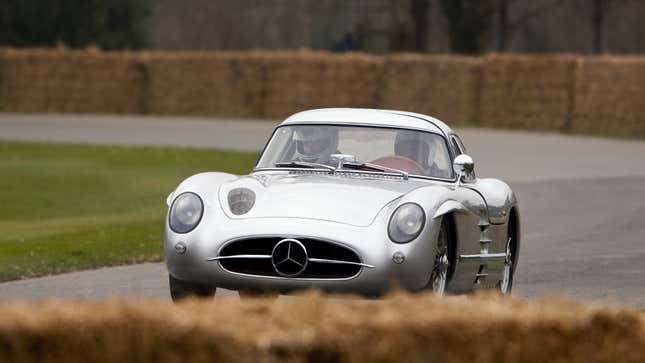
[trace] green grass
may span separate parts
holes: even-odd
[[[4,142],[0,142],[0,281],[10,280],[102,266],[162,260],[162,242],[167,195],[186,177],[203,171],[222,171],[238,174],[248,174],[257,159],[257,154],[193,149],[92,146]]]

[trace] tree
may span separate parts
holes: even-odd
[[[604,53],[606,51],[605,32],[605,27],[607,7],[607,0],[593,0],[593,17],[592,21],[593,37],[593,53],[596,54]]]
[[[511,4],[511,0],[498,0],[497,6],[498,20],[496,36],[497,40],[497,52],[503,52],[507,50],[509,40],[513,32],[520,26],[524,24],[533,17],[538,16],[564,3],[564,0],[552,0],[544,3],[532,9],[510,22],[508,16],[508,9]]]
[[[429,29],[429,20],[430,0],[410,0],[410,14],[413,21],[414,33],[414,50],[418,52],[425,52],[427,49],[427,44]]]
[[[473,54],[477,54],[481,53],[483,49],[483,45],[481,41],[484,34],[489,30],[491,14],[494,13],[494,0],[440,0],[441,10],[448,22],[451,51],[456,53]]]
[[[145,46],[147,41],[145,21],[149,14],[150,5],[149,0],[111,0],[107,1],[97,0],[0,0],[0,44],[19,47],[32,46],[52,46],[58,43],[74,48],[96,45],[103,49],[139,49]]]

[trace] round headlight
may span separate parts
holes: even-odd
[[[193,230],[199,223],[202,217],[203,211],[203,204],[201,199],[197,194],[190,192],[185,192],[176,197],[170,209],[169,222],[170,228],[177,233],[187,233]]]
[[[425,224],[425,214],[422,208],[418,204],[412,203],[405,203],[397,208],[393,214],[390,220],[388,231],[391,240],[398,243],[406,243],[411,241],[417,237],[421,232]]]

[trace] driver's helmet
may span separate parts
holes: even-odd
[[[338,132],[336,128],[327,126],[304,126],[296,129],[294,133],[293,139],[296,143],[296,150],[293,157],[294,160],[310,162],[326,162],[330,160],[330,155],[337,152],[338,142]]]
[[[422,133],[416,131],[404,130],[397,131],[394,148],[395,148],[395,155],[404,157],[413,160],[425,168],[428,167],[429,154],[430,154],[432,148],[428,141],[428,138],[423,137]]]

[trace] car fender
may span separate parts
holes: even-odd
[[[169,194],[166,200],[166,202],[169,208],[175,197],[184,192],[193,192],[199,195],[203,199],[209,199],[213,195],[217,198],[217,192],[221,184],[235,180],[240,177],[232,174],[217,172],[207,172],[194,175],[182,181],[174,191]]]
[[[489,219],[491,224],[505,224],[508,220],[511,208],[517,204],[517,200],[515,195],[508,184],[500,180],[491,178],[484,179],[478,179],[473,185],[473,189],[477,190],[484,198],[487,204]]]

